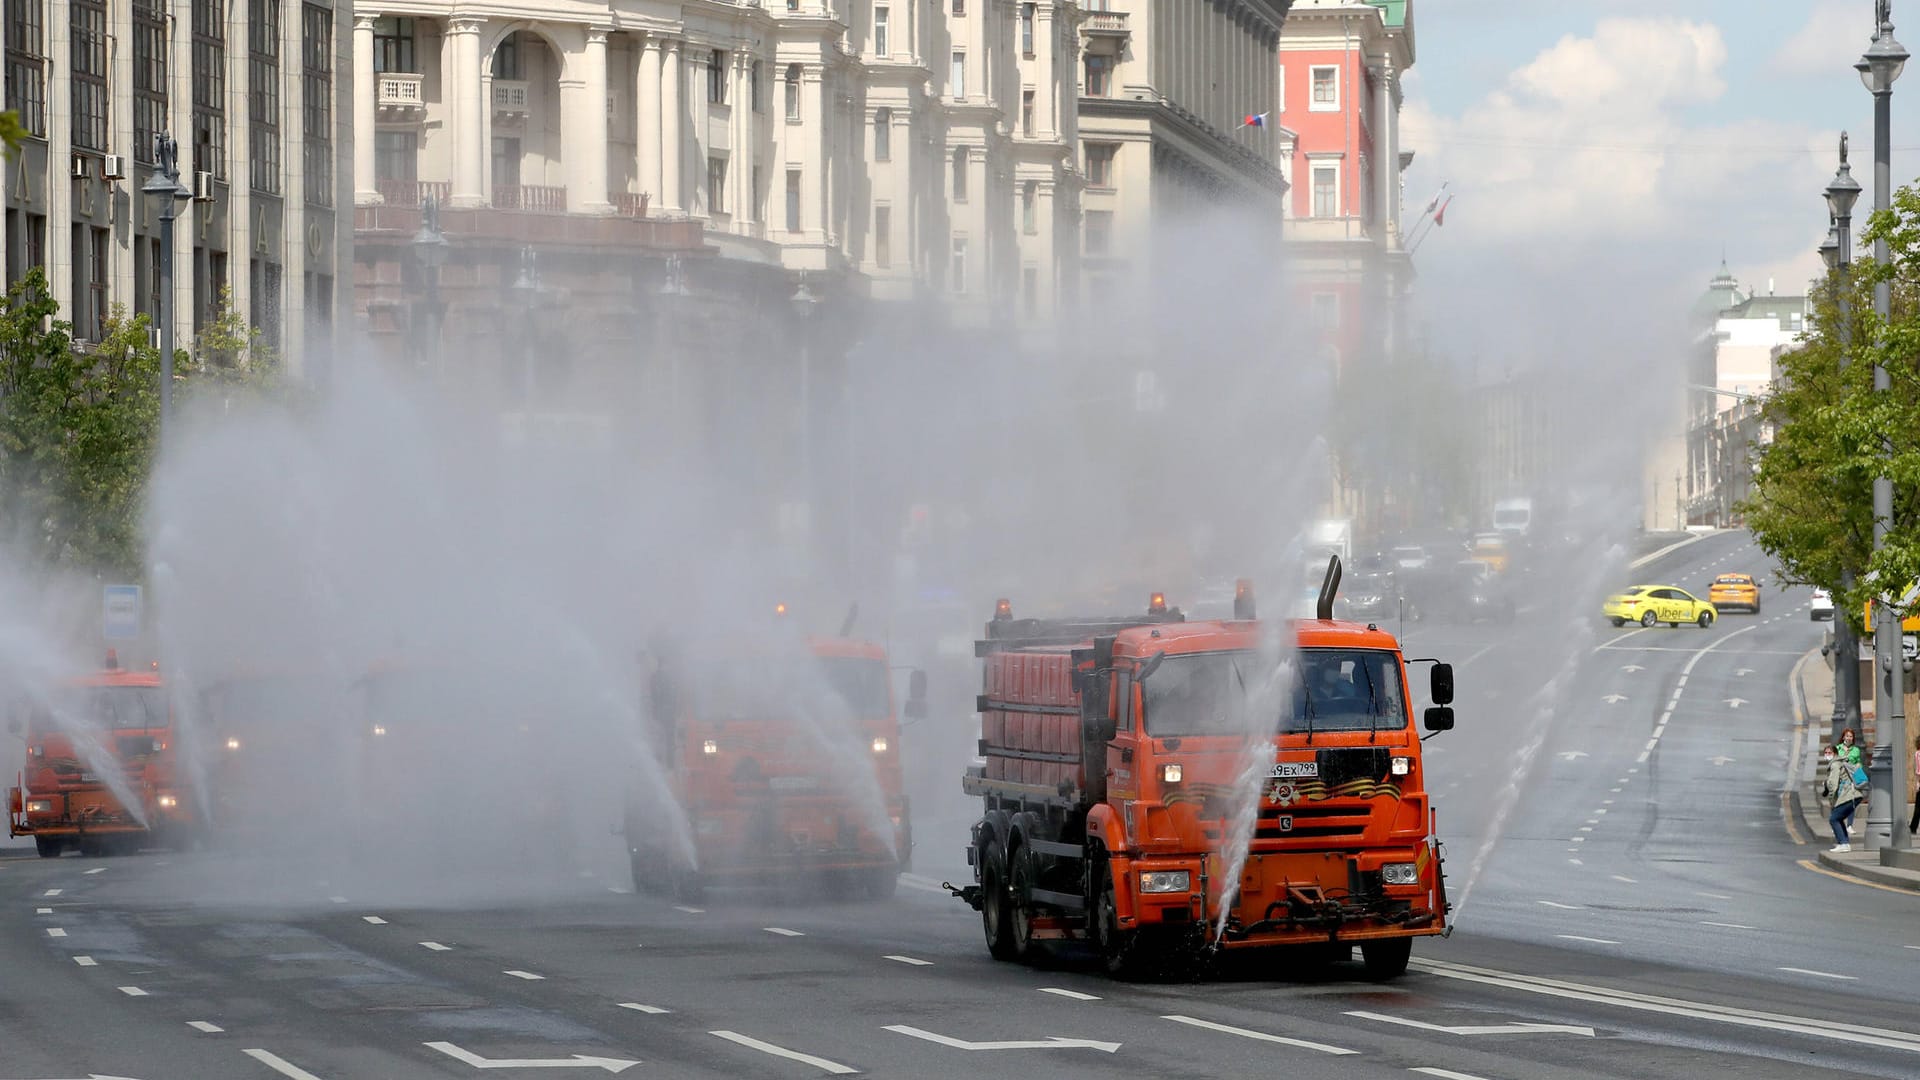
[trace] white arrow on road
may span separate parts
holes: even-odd
[[[1426,1030],[1465,1036],[1477,1035],[1562,1033],[1593,1037],[1595,1029],[1579,1026],[1551,1024],[1523,1023],[1477,1026],[1446,1026],[1413,1019],[1363,1011],[1348,1011],[1346,1015]]]
[[[1610,704],[1614,704],[1622,701],[1627,700],[1626,696],[1616,693],[1603,696],[1602,700]]]
[[[1725,699],[1726,704],[1735,709],[1739,708],[1743,705],[1749,703],[1746,699],[1741,699],[1737,697]]]
[[[637,1061],[584,1055],[575,1055],[569,1058],[543,1059],[487,1059],[448,1042],[435,1041],[423,1044],[478,1069],[571,1068],[601,1068],[616,1074],[641,1062]]]
[[[1026,1040],[983,1042],[971,1042],[903,1025],[888,1025],[887,1030],[958,1049],[971,1050],[1006,1050],[1072,1048],[1088,1048],[1115,1054],[1122,1044],[1118,1043],[1050,1036],[1047,1040]]]
[[[1645,669],[1640,665],[1634,664],[1622,665],[1624,666],[1620,669],[1627,672],[1638,672]]]
[[[1557,754],[1563,760],[1570,762],[1582,757],[1589,756],[1587,752],[1577,751],[1564,751]]]
[[[1709,762],[1717,766],[1723,766],[1726,764],[1735,762],[1735,759],[1722,755],[1709,758]]]

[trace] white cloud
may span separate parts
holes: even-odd
[[[1820,0],[1812,9],[1805,24],[1781,45],[1768,62],[1768,71],[1778,75],[1829,77],[1851,65],[1872,41],[1871,19],[1864,5],[1853,0]]]

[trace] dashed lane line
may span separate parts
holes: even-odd
[[[522,970],[514,969],[504,970],[503,973],[523,980],[532,981],[541,981],[545,979],[545,976]]]
[[[108,868],[104,867],[97,867],[82,872],[87,875],[95,875],[103,872]]]
[[[1637,880],[1633,878],[1623,875],[1616,874],[1610,875],[1612,879],[1623,883],[1632,884],[1638,884]]]
[[[932,966],[933,962],[913,957],[896,954],[887,954],[882,958],[913,966]]]
[[[1724,928],[1750,930],[1760,929],[1758,927],[1745,924],[1739,924],[1702,920],[1700,924],[1710,926]]]
[[[187,1026],[204,1033],[223,1033],[224,1029],[219,1026],[206,1021],[195,1020],[187,1022]]]
[[[1569,934],[1559,934],[1555,937],[1568,940],[1605,945],[1620,945],[1619,941]]]
[[[373,925],[386,925],[388,921],[381,917],[372,915],[362,916],[363,921]]]
[[[1040,992],[1081,1001],[1099,1001],[1100,997],[1064,988],[1048,987],[1041,987]]]
[[[72,957],[77,965],[85,967],[94,967],[98,966],[97,961],[90,956],[84,955],[77,955]]]
[[[1855,976],[1795,967],[1781,966],[1777,970],[1798,974],[1842,981],[1858,981],[1858,977]]]
[[[674,910],[689,914],[703,914],[705,909],[697,907],[681,905],[675,905]]]
[[[423,947],[433,951],[450,951],[450,946],[434,941],[424,941],[417,943]]]
[[[1536,902],[1542,905],[1564,910],[1584,910],[1580,905],[1571,905],[1549,900],[1541,899]]]
[[[147,991],[136,986],[121,986],[117,988],[126,995],[134,997],[149,996]]]
[[[244,1049],[244,1053],[279,1073],[294,1080],[320,1080],[322,1079],[264,1049]]]
[[[728,1030],[714,1030],[709,1034],[763,1053],[809,1065],[827,1073],[839,1075],[858,1073],[857,1069],[830,1060],[788,1049]]]
[[[1409,1071],[1439,1078],[1443,1080],[1486,1080],[1486,1078],[1437,1067],[1412,1067]]]
[[[763,930],[768,933],[788,937],[795,937],[806,936],[802,932],[780,927],[764,927]]]
[[[1238,1036],[1259,1041],[1285,1045],[1335,1055],[1348,1055],[1357,1054],[1355,1050],[1226,1025],[1182,1015],[1163,1015],[1161,1019],[1194,1027]]]
[[[44,897],[57,897],[63,894],[63,890],[59,888],[53,888],[46,890],[43,894]]]
[[[1700,891],[1696,891],[1695,895],[1707,898],[1723,900],[1731,900],[1735,898],[1731,895]]]
[[[653,1005],[638,1003],[629,1002],[619,1003],[618,1007],[650,1015],[661,1015],[668,1014],[670,1010]]]
[[[35,912],[38,915],[49,915],[53,913],[54,909],[50,907],[38,907]]]
[[[67,931],[62,928],[55,927],[53,928],[47,928],[46,932],[49,937],[56,938],[63,938],[67,936]]]

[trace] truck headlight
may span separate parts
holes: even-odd
[[[383,725],[377,724],[372,726],[372,734],[376,736],[385,736],[387,733],[387,728]]]
[[[172,809],[178,807],[178,801],[176,796],[168,794],[158,796],[157,803],[160,808],[167,809]]]
[[[234,737],[229,737],[225,742],[226,748],[231,751],[236,751],[240,749],[241,743],[239,739]]]
[[[1419,881],[1418,866],[1414,863],[1392,863],[1384,865],[1381,869],[1382,879],[1387,885],[1416,885]]]
[[[26,801],[25,808],[28,813],[51,813],[53,808],[51,800],[45,799],[31,799]]]
[[[1391,774],[1397,776],[1409,775],[1412,761],[1407,757],[1396,756],[1391,759]]]
[[[1166,783],[1180,783],[1183,778],[1183,765],[1178,763],[1170,763],[1163,765],[1162,780]]]
[[[875,737],[872,741],[871,747],[873,752],[877,754],[886,752],[889,747],[889,741],[884,737]]]
[[[703,753],[707,755],[716,755],[718,752],[718,745],[716,740],[705,740],[702,747]]]
[[[1185,870],[1175,871],[1143,872],[1140,876],[1140,892],[1160,894],[1186,892],[1190,887],[1190,872]]]

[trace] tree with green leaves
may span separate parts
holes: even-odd
[[[1847,275],[1835,272],[1815,291],[1812,327],[1797,347],[1779,358],[1779,378],[1765,404],[1765,416],[1775,431],[1771,443],[1758,448],[1752,495],[1739,507],[1761,547],[1777,560],[1782,578],[1832,590],[1837,609],[1859,629],[1861,612],[1880,590],[1876,581],[1920,582],[1920,305],[1920,191],[1908,186],[1897,193],[1890,211],[1872,216],[1862,240],[1887,239],[1888,262],[1856,261]],[[1873,551],[1872,481],[1881,474],[1893,478],[1893,515],[1884,549]],[[1871,310],[1872,285],[1883,279],[1892,285],[1891,317],[1882,319]],[[1885,394],[1873,389],[1873,365],[1885,366],[1891,386]],[[1857,571],[1851,591],[1840,589],[1843,567]]]

